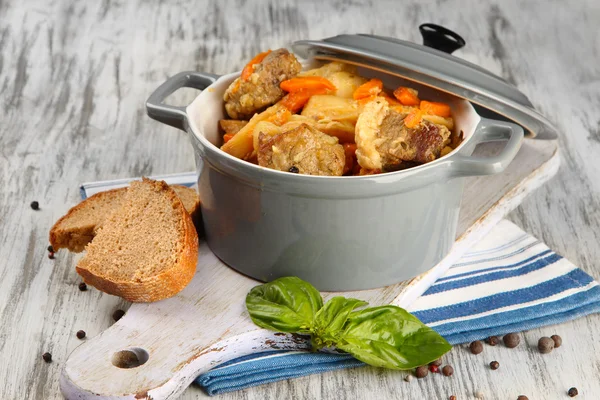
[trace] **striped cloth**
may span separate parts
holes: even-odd
[[[494,335],[500,335],[563,322],[600,311],[600,288],[593,278],[551,250],[546,245],[505,219],[454,265],[423,294],[407,308],[412,313],[443,336],[452,344],[464,343]],[[271,351],[243,357],[225,363],[198,377],[195,382],[202,386],[210,396],[276,381],[343,368],[363,366],[363,363],[346,354],[336,354]],[[126,185],[129,180],[84,184],[81,189],[83,198],[100,191]],[[191,173],[186,175],[162,176],[167,182],[193,186],[196,174]]]

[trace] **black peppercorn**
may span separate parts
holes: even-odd
[[[85,331],[81,330],[77,331],[76,335],[78,339],[84,339],[86,335]]]
[[[509,333],[503,337],[503,341],[506,347],[510,348],[514,348],[518,346],[520,342],[520,338],[517,333]]]
[[[119,309],[115,311],[112,316],[115,322],[119,320],[125,315],[125,311]]]
[[[492,346],[496,346],[499,342],[499,338],[496,336],[491,336],[486,339],[485,340],[486,343]]]
[[[299,169],[295,166],[291,166],[289,169],[289,172],[292,173],[299,173]]]
[[[33,201],[30,203],[30,207],[34,210],[39,210],[39,203],[37,201]]]
[[[85,282],[81,282],[78,286],[79,290],[81,291],[85,291],[87,290],[87,286]]]
[[[540,353],[545,354],[549,353],[553,350],[554,346],[554,342],[551,338],[547,337],[543,337],[539,339],[538,344],[538,349]]]
[[[445,376],[452,376],[454,371],[452,366],[448,365],[447,365],[442,368],[442,374]]]
[[[577,388],[573,387],[569,389],[568,392],[569,397],[576,397],[578,395],[578,391]]]
[[[440,359],[435,360],[428,365],[434,365],[439,367],[442,363],[441,357]]]
[[[51,253],[54,253],[54,249],[52,245],[50,245],[47,247],[47,251]]]
[[[50,363],[52,360],[52,355],[49,353],[47,352],[42,355],[43,360],[47,363]]]
[[[554,348],[559,348],[562,344],[562,338],[558,335],[554,334],[556,335],[552,335],[551,338],[554,342]]]
[[[529,400],[529,398],[527,396],[523,395],[519,395],[517,399],[518,400]]]
[[[470,350],[472,354],[480,354],[483,350],[483,346],[481,341],[473,341],[469,346]]]
[[[493,370],[497,370],[499,367],[499,362],[495,361],[491,361],[493,362],[490,362],[490,368]]]
[[[428,374],[428,370],[427,366],[421,366],[417,368],[415,373],[416,377],[420,379],[426,377]]]

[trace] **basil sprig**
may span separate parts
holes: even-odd
[[[443,337],[402,308],[392,305],[364,308],[368,303],[360,300],[338,296],[332,298],[324,304],[320,293],[310,284],[296,277],[284,277],[253,288],[247,295],[246,306],[253,322],[260,327],[275,331],[310,335],[313,348],[335,347],[351,354],[356,358],[370,365],[401,370],[414,368],[434,361],[450,350],[451,346]]]

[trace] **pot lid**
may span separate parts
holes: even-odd
[[[555,126],[535,109],[527,97],[514,86],[488,71],[472,63],[451,55],[453,51],[464,46],[465,42],[459,35],[443,27],[432,24],[424,24],[419,27],[424,40],[422,45],[388,37],[363,34],[344,34],[318,41],[306,40],[294,42],[292,48],[296,54],[306,59],[310,58],[341,61],[381,70],[452,94],[472,102],[481,116],[514,122],[522,126],[529,137],[540,139],[557,139],[557,132]]]

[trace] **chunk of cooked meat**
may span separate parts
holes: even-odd
[[[282,171],[313,175],[341,176],[345,165],[345,154],[343,146],[338,143],[338,139],[323,133],[305,123],[294,129],[274,136],[259,134],[258,162],[261,166]]]
[[[243,120],[235,120],[221,119],[223,120],[219,120],[219,125],[222,130],[224,133],[235,134],[241,130],[248,122],[249,121]]]
[[[424,119],[414,128],[405,127],[404,120],[406,114],[398,112],[390,108],[384,99],[378,98],[366,104],[356,124],[357,161],[364,169],[381,169],[386,171],[403,169],[402,162],[411,165],[426,163],[434,160],[439,157],[442,149],[449,139],[450,131],[444,126],[434,124]]]
[[[286,49],[278,49],[270,53],[259,63],[254,66],[254,71],[247,80],[238,77],[229,87],[224,94],[225,108],[230,118],[237,119],[248,119],[258,112],[275,103],[281,99],[285,93],[280,87],[280,83],[297,75],[301,69],[301,65],[293,54],[289,53]]]

